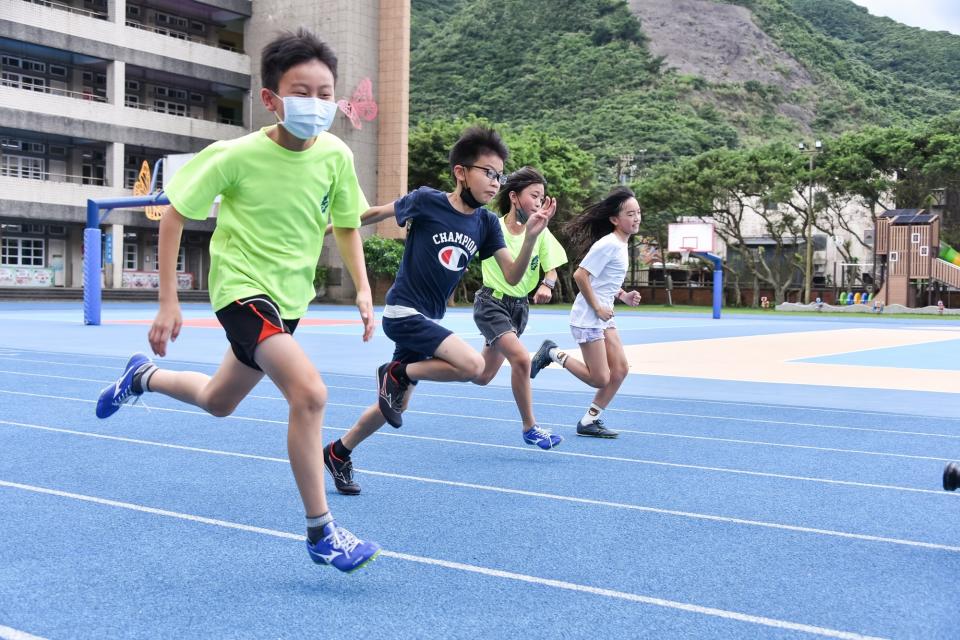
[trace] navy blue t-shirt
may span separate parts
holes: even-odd
[[[463,214],[451,205],[445,193],[428,187],[422,187],[395,201],[395,214],[399,226],[409,225],[402,262],[394,283],[386,295],[386,303],[414,308],[428,318],[441,319],[445,312],[447,302],[465,273],[470,260],[478,253],[481,260],[491,257],[495,252],[506,246],[497,216],[483,207],[470,214]]]

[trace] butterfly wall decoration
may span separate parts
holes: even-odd
[[[337,103],[339,108],[350,121],[355,129],[362,129],[362,121],[371,121],[375,119],[378,113],[378,107],[373,97],[372,82],[368,76],[359,82],[350,100],[338,100]]]

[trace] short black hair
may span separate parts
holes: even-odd
[[[512,173],[508,176],[507,181],[502,187],[497,197],[497,207],[501,214],[505,215],[509,213],[511,208],[510,193],[515,192],[519,195],[523,190],[532,185],[537,184],[541,184],[546,190],[547,182],[543,175],[531,166],[525,166]]]
[[[327,66],[336,81],[337,75],[337,58],[332,48],[307,29],[301,28],[294,32],[285,32],[265,46],[262,52],[261,67],[261,80],[263,86],[275,92],[279,89],[279,81],[283,74],[293,66],[316,59]]]
[[[509,153],[507,148],[497,131],[485,126],[478,125],[467,128],[453,146],[449,155],[449,161],[451,170],[457,165],[465,166],[473,164],[479,156],[485,153],[492,153],[499,156],[505,163]]]

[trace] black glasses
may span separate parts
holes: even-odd
[[[474,165],[464,165],[465,167],[478,169],[484,172],[485,176],[489,179],[495,181],[501,186],[507,183],[507,176],[492,169],[485,167]]]

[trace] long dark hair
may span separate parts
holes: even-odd
[[[590,205],[578,216],[567,222],[564,227],[564,231],[570,240],[570,245],[577,257],[582,258],[587,252],[592,244],[612,231],[612,225],[609,218],[617,216],[621,207],[626,200],[636,197],[632,190],[624,186],[617,186],[603,200]]]
[[[541,184],[546,188],[547,182],[543,175],[533,168],[529,166],[525,166],[509,175],[507,181],[501,189],[497,197],[496,203],[498,209],[502,215],[507,215],[511,209],[510,193],[515,192],[519,195],[526,187],[536,184]]]

